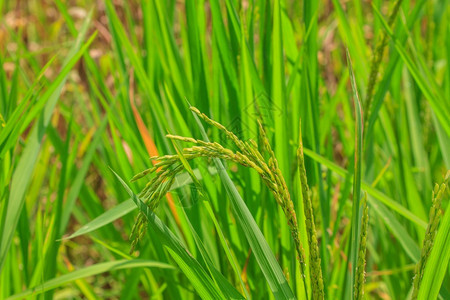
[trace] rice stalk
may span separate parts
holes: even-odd
[[[302,138],[301,133],[301,129],[300,127],[299,147],[297,151],[298,166],[299,170],[304,207],[305,220],[310,252],[310,269],[312,288],[312,299],[324,299],[324,289],[321,265],[321,261],[314,219],[314,215],[309,187],[307,183],[307,179],[304,159]]]
[[[413,280],[413,290],[411,298],[412,300],[417,299],[419,293],[420,285],[422,280],[426,265],[434,243],[435,237],[438,227],[440,221],[441,209],[442,198],[444,197],[450,176],[450,169],[447,173],[443,182],[441,185],[435,184],[434,188],[432,192],[432,205],[430,209],[429,216],[429,222],[427,227],[420,258],[416,266],[415,270],[415,274]]]
[[[356,269],[356,274],[354,292],[354,299],[359,300],[363,299],[364,294],[365,272],[365,268],[366,260],[365,258],[366,254],[367,242],[368,220],[369,216],[368,212],[367,199],[367,193],[365,193],[363,200],[363,217],[362,221],[360,239],[358,257],[358,263]]]

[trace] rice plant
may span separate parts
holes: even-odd
[[[0,299],[432,299],[450,299],[450,224],[448,176],[450,167],[450,74],[448,65],[450,44],[450,7],[445,0],[392,1],[190,0],[173,1],[52,0],[0,1]]]

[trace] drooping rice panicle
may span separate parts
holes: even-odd
[[[184,148],[181,153],[186,160],[189,160],[202,157],[211,157],[218,158],[234,162],[246,167],[249,167],[257,171],[263,181],[272,193],[276,201],[280,206],[285,214],[292,238],[293,238],[302,275],[304,278],[306,266],[304,251],[299,238],[298,225],[294,207],[285,181],[280,169],[276,158],[262,126],[259,121],[260,136],[264,146],[264,150],[269,153],[269,158],[267,163],[263,156],[259,151],[256,142],[252,140],[243,142],[235,134],[228,130],[221,124],[211,119],[194,107],[189,108],[206,122],[224,132],[229,139],[236,145],[239,151],[233,151],[224,147],[216,142],[207,142],[187,137],[178,136],[169,134],[165,137],[172,139],[185,142],[193,143],[196,145],[189,148]],[[161,192],[158,186],[162,184],[166,187],[168,174],[171,167],[178,163],[176,174],[182,169],[179,155],[166,155],[152,158],[158,162],[151,171],[159,170],[156,174],[157,176],[146,186],[141,194],[146,203],[153,210],[157,208],[160,198],[165,194]],[[133,248],[143,235],[136,230],[142,230],[141,224],[137,224],[131,234],[135,239],[132,245]],[[132,179],[141,178],[151,172],[147,170],[137,175]],[[145,219],[138,217],[138,222],[145,222]],[[305,287],[305,293],[307,293],[306,284],[303,280]]]

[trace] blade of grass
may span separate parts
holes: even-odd
[[[247,299],[251,299],[250,295],[244,283],[242,278],[240,269],[237,262],[235,258],[232,254],[231,250],[227,242],[223,233],[215,216],[211,206],[210,203],[205,201],[204,204],[209,215],[213,221],[220,240],[221,244],[223,248],[226,253],[228,260],[232,267],[235,272],[237,278],[238,278],[241,285],[243,291]]]
[[[387,205],[387,206],[424,229],[425,230],[427,223],[417,217],[405,208],[379,191],[371,187],[370,185],[363,181],[361,185],[368,194],[373,197],[367,197],[371,206],[379,216],[391,230],[392,232],[399,241],[408,255],[413,261],[417,261],[420,256],[420,249],[408,233],[404,227],[388,209],[383,205]],[[304,148],[304,153],[315,160],[316,160],[343,178],[347,178],[350,174],[345,170],[328,160],[316,154],[316,153],[309,149]]]
[[[92,161],[95,152],[100,142],[107,125],[108,118],[109,112],[114,105],[114,101],[107,110],[108,111],[101,122],[98,129],[97,129],[92,141],[89,145],[89,147],[83,160],[82,165],[78,171],[67,197],[62,214],[61,222],[60,227],[59,236],[63,235],[68,225],[69,219],[72,213],[72,211],[79,194]]]
[[[414,214],[406,208],[397,202],[387,196],[378,190],[372,187],[371,185],[364,181],[362,181],[361,186],[368,194],[372,196],[380,202],[412,222],[425,229],[427,225],[427,223],[419,217]],[[309,149],[304,148],[304,153],[308,156],[318,161],[342,177],[348,176],[348,172],[334,163],[328,160]]]
[[[374,11],[384,27],[387,33],[391,38],[394,43],[395,48],[402,59],[405,63],[412,76],[422,92],[423,92],[425,96],[447,134],[450,135],[450,112],[445,104],[446,102],[438,88],[433,88],[439,86],[434,82],[434,78],[424,77],[422,73],[418,68],[411,57],[408,54],[402,44],[389,27],[389,26],[382,16],[378,9],[374,5],[373,7]]]
[[[28,105],[33,96],[34,89],[38,87],[41,79],[44,73],[51,65],[57,56],[53,56],[46,64],[42,69],[40,73],[36,76],[36,80],[33,82],[32,86],[28,89],[26,94],[21,101],[21,103],[15,108],[13,112],[6,120],[6,124],[3,128],[3,125],[0,132],[0,145],[2,145],[0,153],[0,157],[4,157],[5,153],[15,144],[21,132],[25,129],[24,126],[25,124],[21,123],[21,126],[17,126],[20,118],[24,116],[28,116],[27,111]],[[38,105],[34,106],[33,109],[34,109],[38,106],[43,109],[45,102],[41,100]]]
[[[361,218],[360,204],[361,192],[361,169],[362,165],[361,161],[362,155],[363,129],[363,121],[361,105],[356,83],[349,51],[347,49],[347,58],[353,95],[355,111],[355,145],[353,183],[353,195],[352,214],[351,229],[350,252],[350,260],[351,267],[347,270],[351,270],[349,274],[350,292],[350,297],[353,297],[354,293],[354,284],[356,273],[357,263],[358,265],[357,257],[359,246],[359,241]]]
[[[156,268],[173,269],[173,266],[163,263],[149,260],[137,259],[130,260],[124,259],[120,260],[100,263],[65,274],[47,281],[37,286],[6,298],[7,300],[20,299],[30,296],[36,296],[46,291],[63,286],[76,280],[116,270],[139,268]]]

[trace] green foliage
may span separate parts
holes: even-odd
[[[0,298],[173,299],[223,298],[268,299],[409,299],[449,299],[449,188],[434,189],[450,168],[450,71],[450,7],[445,0],[424,1],[262,1],[214,0],[166,1],[56,0],[0,1],[0,262]],[[129,254],[132,233],[136,252]],[[191,104],[204,114],[191,114]]]

